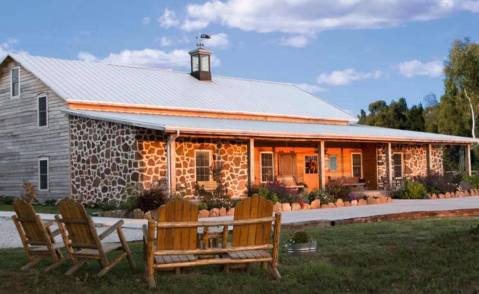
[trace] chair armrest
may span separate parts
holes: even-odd
[[[122,220],[120,220],[118,221],[106,230],[99,235],[99,239],[102,240],[109,235],[119,228],[124,224],[124,221]]]
[[[42,221],[46,229],[47,228],[51,226],[56,223],[54,220],[49,220],[51,221]]]

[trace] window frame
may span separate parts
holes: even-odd
[[[391,158],[391,165],[393,175],[392,175],[394,179],[403,179],[404,177],[404,153],[402,152],[393,152]],[[400,155],[401,159],[401,165],[400,163],[401,171],[401,177],[396,177],[394,174],[394,165],[395,167],[394,160],[394,155]]]
[[[361,161],[360,168],[361,166],[360,178],[361,180],[364,176],[363,171],[363,159],[362,152],[351,152],[351,176],[354,177],[354,161],[353,159],[354,155],[359,155],[361,159]]]
[[[20,98],[21,94],[21,70],[20,66],[16,66],[10,69],[10,97],[11,99],[15,99]],[[13,94],[13,72],[14,70],[18,70],[18,93],[15,97]]]
[[[260,154],[259,163],[260,171],[260,181],[261,183],[265,183],[274,182],[275,178],[275,162],[274,153],[271,151],[261,151]],[[263,170],[262,172],[263,167],[262,156],[264,154],[271,154],[272,158],[272,162],[271,166],[272,172],[272,180],[270,181],[263,181]]]
[[[42,128],[47,128],[49,124],[48,121],[49,117],[48,113],[49,109],[48,104],[48,95],[46,94],[41,94],[37,96],[37,127]],[[40,98],[44,98],[43,97],[45,98],[45,106],[46,124],[44,125],[40,125]]]
[[[338,155],[336,154],[330,154],[326,155],[328,156],[328,164],[327,168],[329,172],[338,172]],[[334,157],[335,159],[335,169],[331,169],[331,157]]]
[[[49,172],[50,168],[49,159],[48,157],[41,157],[39,158],[38,159],[38,190],[41,191],[49,191],[50,186],[49,181],[50,177],[49,176]],[[42,176],[41,172],[41,168],[40,164],[42,161],[46,161],[47,163],[47,171],[46,175],[47,179],[47,186],[46,188],[42,188],[41,185],[41,176]]]
[[[319,156],[316,154],[305,154],[304,157],[304,174],[311,175],[315,175],[319,174]],[[317,165],[316,168],[316,172],[314,173],[307,173],[306,166],[306,158],[308,157],[316,157],[316,161]]]
[[[211,169],[212,162],[212,152],[211,150],[203,149],[197,149],[199,150],[195,150],[195,169],[194,167],[195,173],[195,181],[198,182],[203,182],[203,180],[198,180],[197,171],[197,154],[201,152],[206,152],[208,153],[208,157],[209,163],[208,168]],[[211,181],[211,171],[208,175],[208,180],[206,181]]]

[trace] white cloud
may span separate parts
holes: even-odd
[[[354,81],[364,80],[369,79],[379,79],[382,75],[382,71],[378,70],[370,72],[364,72],[358,71],[352,68],[341,70],[336,70],[329,73],[323,73],[318,76],[317,80],[318,84],[322,85],[339,86],[347,85]]]
[[[97,59],[94,55],[90,53],[85,51],[80,51],[77,56],[79,60],[89,62],[96,62],[97,60]]]
[[[158,23],[159,21],[161,27],[167,28],[179,26],[180,22],[177,18],[175,12],[167,8],[166,7],[162,15],[159,19],[158,17]]]
[[[127,49],[117,53],[110,53],[106,58],[99,58],[88,52],[81,52],[77,55],[79,59],[85,61],[93,61],[111,64],[119,65],[136,66],[154,68],[188,68],[190,65],[190,57],[187,50],[177,49],[169,51],[165,51],[147,48],[142,50],[129,50]],[[212,66],[220,66],[220,60],[212,55]]]
[[[151,18],[146,16],[142,18],[142,24],[146,25],[150,24],[151,20]]]
[[[442,62],[440,61],[422,62],[418,60],[414,59],[400,63],[398,67],[401,74],[409,78],[416,76],[428,76],[433,78],[442,76],[444,67]]]
[[[414,21],[426,21],[443,17],[459,11],[479,12],[479,2],[472,0],[346,0],[261,0],[210,0],[200,4],[189,4],[186,8],[187,15],[182,27],[187,30],[202,29],[212,23],[223,25],[247,31],[253,31],[265,33],[270,32],[278,32],[292,34],[294,36],[284,38],[281,43],[300,47],[306,45],[306,38],[302,35],[314,35],[322,31],[341,28],[349,29],[379,28],[399,25],[403,23]]]
[[[159,41],[160,41],[160,46],[165,47],[172,45],[172,40],[168,37],[161,37]]]
[[[7,40],[1,43],[0,44],[0,60],[4,58],[8,53],[13,52],[14,52],[13,46],[17,43],[17,41],[16,39],[7,39]]]
[[[324,88],[314,84],[304,83],[298,83],[300,84],[296,84],[296,86],[302,89],[307,92],[311,93],[322,92],[328,90]]]
[[[281,38],[280,43],[281,45],[286,46],[299,48],[303,48],[304,47],[309,43],[310,39],[304,35],[295,35],[291,36],[285,36]]]
[[[225,48],[229,46],[229,39],[227,34],[223,33],[217,33],[219,34],[214,34],[210,35],[211,39],[206,39],[205,41],[205,45],[208,47],[212,47]]]

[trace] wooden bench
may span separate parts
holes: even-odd
[[[146,266],[146,277],[150,288],[156,287],[155,272],[160,270],[173,269],[205,265],[225,265],[225,270],[229,269],[229,265],[260,263],[270,265],[274,277],[278,279],[281,277],[277,268],[278,264],[281,214],[277,212],[273,218],[273,203],[259,196],[254,196],[243,201],[236,206],[234,220],[226,221],[198,221],[198,208],[195,204],[182,199],[176,199],[161,207],[158,212],[158,221],[150,219],[147,226],[143,227],[145,238],[144,243]],[[209,232],[213,228],[221,228],[222,236],[219,247],[212,248],[208,246]],[[203,246],[199,246],[198,238],[200,230],[202,232]],[[232,235],[229,237],[230,227],[232,227]]]
[[[298,185],[294,177],[295,176],[280,176],[276,177],[276,179],[279,183],[283,185],[288,189],[293,190],[298,190],[303,189],[306,187],[303,185]]]
[[[355,177],[339,177],[341,178],[331,179],[330,177],[330,180],[336,180],[340,182],[343,186],[349,187],[354,191],[361,191],[365,190],[366,184],[365,182],[361,182],[359,178]]]

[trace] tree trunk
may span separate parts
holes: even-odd
[[[464,87],[464,93],[465,95],[468,100],[470,108],[472,120],[472,128],[471,130],[472,136],[474,139],[476,138],[475,133],[475,124],[476,126],[475,118],[475,114],[472,102],[470,98],[467,93],[467,91]]]

